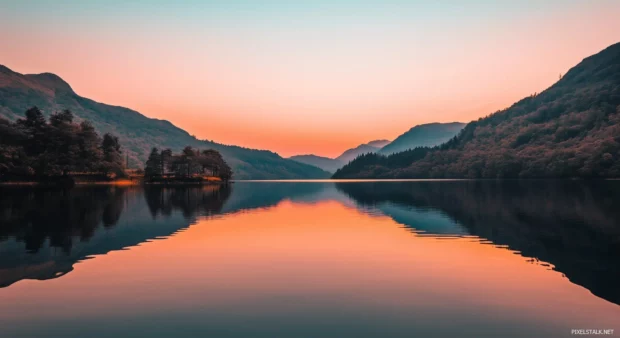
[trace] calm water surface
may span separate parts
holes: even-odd
[[[173,188],[151,187],[80,187],[70,190],[0,187],[0,337],[426,337],[569,337],[571,329],[612,329],[620,336],[620,181],[595,182],[531,181],[519,182],[467,181],[413,182],[237,182],[229,187]]]

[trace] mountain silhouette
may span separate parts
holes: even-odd
[[[346,164],[358,156],[362,154],[377,152],[382,147],[390,143],[390,140],[375,140],[347,150],[339,156],[335,158],[330,158],[311,154],[303,155],[296,155],[288,158],[292,160],[317,167],[330,173],[333,173]]]
[[[377,140],[371,141],[367,143],[366,144],[373,147],[380,148],[384,147],[385,146],[391,142],[391,141],[384,139],[380,139],[382,140]]]
[[[620,42],[594,55],[587,58],[571,69],[556,83],[544,91],[525,98],[508,108],[467,124],[457,136],[446,143],[433,149],[420,148],[386,156],[370,155],[352,162],[335,173],[334,178],[573,178],[620,177]]]
[[[149,118],[131,109],[100,103],[80,96],[74,92],[69,84],[56,75],[49,73],[24,75],[13,71],[5,66],[0,66],[0,118],[15,120],[22,117],[25,111],[33,106],[37,106],[48,116],[57,111],[68,109],[74,113],[78,120],[89,120],[100,134],[111,133],[119,137],[123,150],[129,158],[130,166],[142,168],[152,147],[170,148],[176,153],[187,145],[202,149],[210,148],[220,152],[233,169],[235,179],[274,179],[297,178],[326,178],[329,174],[315,167],[283,158],[271,151],[250,149],[207,141],[197,139],[168,121]]]
[[[349,149],[343,152],[340,156],[336,157],[336,161],[337,160],[345,164],[351,161],[360,155],[368,153],[373,153],[378,151],[381,147],[374,146],[369,143],[365,144],[361,144],[354,148]]]

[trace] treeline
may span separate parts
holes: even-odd
[[[517,122],[511,121],[503,113],[504,121],[495,118],[496,125],[484,120],[471,123],[456,137],[443,145],[433,148],[419,148],[387,156],[372,154],[362,155],[336,172],[333,178],[578,178],[620,178],[620,105],[614,108],[592,107],[586,111],[570,113],[559,121],[550,121],[522,126]],[[564,122],[570,120],[570,125]]]
[[[156,148],[152,149],[146,164],[144,172],[146,178],[152,180],[156,180],[163,177],[186,178],[201,178],[207,176],[218,177],[227,182],[232,176],[232,170],[217,150],[209,149],[200,151],[187,145],[179,154],[174,154],[171,149],[160,150]]]
[[[413,162],[423,159],[432,149],[428,147],[418,147],[418,148],[407,150],[402,152],[389,155],[385,155],[374,153],[368,153],[360,155],[346,165],[339,169],[334,173],[333,178],[337,179],[348,178],[364,178],[369,177],[373,178],[391,174],[392,170],[397,170],[397,169],[408,165]]]
[[[454,138],[446,143],[427,152],[422,158],[411,161],[406,153],[395,154],[389,160],[379,157],[366,157],[356,159],[335,174],[334,178],[574,178],[620,178],[620,44],[616,44],[598,54],[588,58],[572,69],[558,82],[542,93],[525,98],[508,108],[469,124]]]
[[[123,175],[123,168],[122,151],[117,137],[109,134],[100,137],[89,121],[74,122],[74,116],[70,110],[53,113],[47,121],[43,114],[36,106],[25,111],[25,118],[19,119],[14,123],[0,117],[0,180],[4,179],[13,180],[65,176],[75,173],[98,173],[109,177]]]

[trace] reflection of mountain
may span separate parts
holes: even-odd
[[[620,182],[613,181],[593,182],[558,181],[464,181],[428,182],[337,184],[338,189],[355,199],[359,204],[380,206],[387,203],[424,209],[435,209],[451,217],[470,233],[490,240],[499,245],[507,245],[524,256],[537,258],[555,265],[554,269],[563,273],[574,283],[584,286],[596,295],[620,305],[620,264],[620,208]],[[411,216],[411,221],[398,220],[417,229],[415,218]]]
[[[169,236],[195,222],[197,217],[236,212],[240,210],[271,207],[287,199],[299,202],[309,202],[341,196],[332,184],[298,183],[276,183],[238,182],[233,186],[177,187],[149,186],[143,188],[95,187],[80,187],[70,190],[50,190],[26,188],[4,188],[0,193],[0,288],[23,279],[36,279],[43,280],[58,277],[71,271],[75,263],[93,256],[136,245],[157,238]]]
[[[290,200],[298,202],[311,202],[319,200],[323,198],[326,189],[334,192],[333,196],[338,194],[331,183],[282,182],[237,182],[233,185],[234,195],[233,193],[222,210],[225,213],[235,212],[239,210],[261,208],[272,206],[277,204],[284,200]]]
[[[469,234],[467,230],[463,226],[456,222],[445,214],[431,209],[422,209],[413,207],[409,207],[393,203],[388,202],[386,203],[380,203],[374,207],[381,211],[381,213],[390,217],[398,223],[406,225],[414,228],[416,232],[432,235],[455,235],[460,236]]]
[[[230,191],[228,187],[217,187],[172,189],[150,188],[144,191],[138,188],[78,188],[70,190],[4,189],[0,195],[0,287],[7,286],[22,279],[48,279],[57,277],[71,271],[75,263],[92,256],[118,250],[160,237],[168,236],[190,225],[196,214],[209,214],[219,213]]]
[[[151,186],[143,188],[96,187],[67,190],[51,190],[28,188],[0,188],[0,288],[23,279],[48,279],[60,276],[72,270],[74,264],[89,257],[132,246],[157,238],[169,236],[195,222],[197,217],[238,212],[244,210],[269,207],[286,200],[305,204],[333,199],[349,205],[349,196],[363,209],[370,213],[377,211],[419,232],[435,235],[475,235],[520,252],[525,256],[532,257],[551,263],[573,282],[589,289],[597,295],[620,305],[620,264],[620,208],[620,181],[588,182],[562,181],[456,181],[426,182],[305,183],[301,182],[238,182],[229,187],[169,187]]]

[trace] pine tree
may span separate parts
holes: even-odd
[[[145,177],[152,177],[161,175],[162,171],[162,157],[160,154],[158,149],[154,147],[152,149],[147,161],[146,160],[145,173]]]

